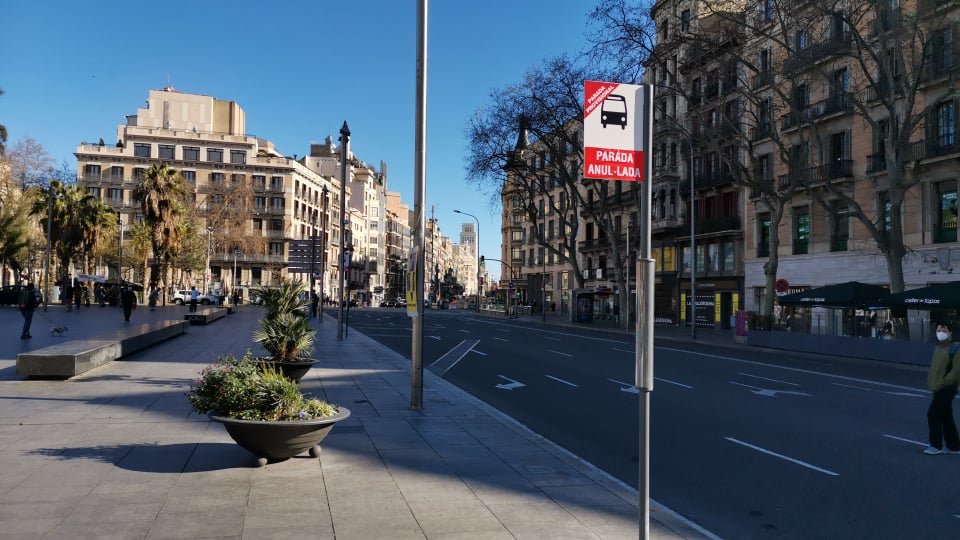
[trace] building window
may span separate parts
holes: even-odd
[[[263,220],[260,218],[253,218],[252,222],[252,226],[254,231],[260,233],[262,233],[263,229]]]
[[[175,145],[158,145],[158,155],[159,159],[164,159],[171,160],[175,159]]]
[[[142,181],[145,175],[146,169],[138,167],[133,169],[133,179],[136,181]]]
[[[266,186],[266,181],[265,176],[261,175],[252,175],[253,184],[253,188],[263,190]]]
[[[200,147],[183,147],[183,159],[186,161],[200,161]]]
[[[511,241],[516,242],[523,242],[523,231],[512,231],[511,234]]]
[[[771,222],[771,215],[768,213],[757,214],[757,257],[769,257],[770,232]]]
[[[222,163],[223,161],[223,149],[215,149],[211,148],[207,150],[207,162]]]
[[[124,166],[112,166],[110,171],[110,175],[111,179],[118,180],[122,180],[124,173]]]
[[[724,272],[733,272],[735,269],[735,250],[734,243],[730,241],[721,243],[720,264],[720,270]]]
[[[793,254],[808,254],[810,234],[810,215],[807,209],[803,208],[795,208],[793,213],[794,221]]]
[[[283,190],[283,176],[271,176],[270,187],[273,190]]]
[[[283,256],[283,242],[269,242],[269,254],[274,257]]]
[[[795,40],[795,49],[798,51],[805,49],[810,45],[810,40],[809,35],[807,30],[800,30],[796,33]]]
[[[947,101],[938,105],[936,109],[936,141],[939,146],[943,147],[953,145],[955,141],[956,131],[955,105],[953,101]]]
[[[134,143],[134,153],[135,157],[140,157],[151,158],[151,144]]]
[[[686,9],[681,12],[681,30],[684,32],[689,32],[690,28],[691,13],[689,9]]]
[[[845,251],[848,249],[849,231],[849,212],[848,208],[840,203],[836,202],[833,205],[831,219],[832,224],[831,231],[831,251],[835,252],[840,251]]]
[[[720,245],[715,243],[707,245],[708,258],[707,259],[707,269],[711,272],[716,272],[720,270],[720,255],[719,251]]]
[[[122,202],[123,196],[123,190],[119,188],[110,188],[108,192],[108,197],[112,202],[117,203]]]
[[[209,178],[211,184],[220,185],[224,182],[225,177],[225,173],[219,172],[211,172]]]
[[[240,150],[231,150],[230,152],[231,164],[245,164],[246,158],[246,151]]]
[[[191,171],[185,170],[180,172],[182,176],[187,183],[196,183],[196,171]]]
[[[87,193],[93,197],[97,199],[100,199],[101,189],[98,187],[88,187],[87,189]]]
[[[275,210],[282,210],[285,206],[283,197],[271,197],[271,208]]]
[[[89,177],[96,180],[100,180],[101,172],[101,167],[102,166],[98,165],[89,164],[84,166],[83,170],[84,172],[84,176]]]
[[[254,208],[257,210],[264,210],[266,207],[266,198],[263,196],[254,196]]]
[[[957,242],[957,217],[958,213],[957,204],[957,196],[956,183],[951,181],[939,184],[938,203],[937,207],[939,211],[936,233],[936,242]]]
[[[283,231],[283,219],[270,219],[270,231],[279,232]]]

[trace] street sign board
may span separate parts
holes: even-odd
[[[584,178],[627,181],[644,181],[645,161],[649,156],[643,144],[647,123],[644,104],[646,86],[622,84],[612,82],[584,81]]]

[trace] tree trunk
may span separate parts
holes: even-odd
[[[771,219],[769,229],[769,242],[768,246],[769,254],[768,260],[763,266],[765,278],[765,292],[760,311],[760,315],[768,321],[772,321],[774,302],[776,296],[775,285],[777,278],[779,263],[779,224],[782,219],[784,206],[781,204],[774,209],[771,215]]]

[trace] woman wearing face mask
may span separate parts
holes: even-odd
[[[939,323],[936,327],[937,345],[932,358],[927,380],[929,389],[933,392],[933,397],[927,413],[930,446],[924,450],[924,454],[933,455],[949,453],[960,454],[960,438],[953,418],[952,403],[960,382],[960,361],[956,360],[958,348],[951,346],[952,337],[950,327],[945,323]]]

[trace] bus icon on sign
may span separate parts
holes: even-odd
[[[627,112],[626,101],[623,95],[611,94],[604,99],[601,108],[601,119],[602,127],[606,128],[608,124],[620,125],[621,129],[625,129],[627,124]]]

